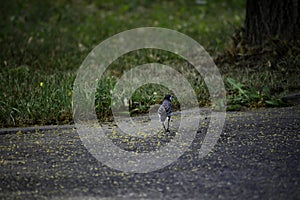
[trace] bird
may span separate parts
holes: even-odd
[[[169,132],[169,124],[171,116],[173,112],[172,103],[172,95],[169,95],[169,94],[165,96],[163,101],[158,110],[158,114],[160,122],[162,123],[163,127],[166,132]],[[168,117],[168,121],[167,128],[165,126],[165,121]]]

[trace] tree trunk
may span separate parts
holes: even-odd
[[[247,41],[253,45],[262,45],[268,39],[275,38],[288,41],[295,40],[299,40],[300,36],[300,0],[247,0],[246,11],[246,17],[245,24]]]

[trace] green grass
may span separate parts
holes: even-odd
[[[21,126],[51,124],[63,124],[72,123],[72,87],[76,72],[83,60],[92,49],[102,41],[113,35],[126,30],[139,27],[150,26],[163,27],[179,31],[191,37],[203,45],[214,58],[228,49],[230,38],[234,31],[243,24],[245,9],[245,0],[231,0],[227,1],[215,0],[207,1],[207,5],[198,5],[193,1],[144,1],[130,0],[74,1],[60,0],[54,1],[22,0],[14,0],[1,2],[0,14],[1,18],[0,25],[0,76],[1,80],[0,87],[0,127]],[[114,62],[106,73],[106,77],[99,81],[99,86],[95,95],[96,99],[96,111],[100,119],[105,119],[110,116],[111,91],[115,84],[115,77],[120,77],[124,71],[141,64],[152,62],[156,62],[173,66],[188,79],[196,92],[200,106],[209,106],[209,95],[203,80],[191,67],[188,63],[170,53],[154,50],[141,50],[123,56]],[[288,75],[276,74],[276,72],[267,72],[252,71],[246,67],[241,71],[221,64],[219,66],[225,80],[229,77],[234,77],[235,81],[245,85],[244,90],[251,90],[263,91],[262,84],[271,91],[265,102],[272,99],[274,94],[278,94],[278,82],[281,83],[282,92],[286,92],[292,87],[299,88],[299,80],[287,78]],[[166,88],[155,85],[148,85],[137,90],[130,101],[130,106],[132,114],[144,112],[152,105],[160,102],[165,93],[170,92]],[[229,93],[228,97],[233,99],[240,94],[235,88],[225,81]],[[250,106],[256,104],[251,101],[241,106]],[[181,107],[175,99],[175,107]],[[289,82],[285,80],[294,80]]]
[[[24,65],[16,68],[1,70],[0,79],[2,80],[0,83],[0,88],[3,90],[0,94],[0,105],[1,115],[0,122],[2,126],[8,125],[11,126],[19,126],[31,124],[60,124],[69,123],[71,119],[71,106],[72,84],[75,78],[74,74],[65,72],[60,72],[50,75],[35,71]],[[9,88],[5,90],[4,88]]]

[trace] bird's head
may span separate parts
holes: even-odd
[[[169,100],[171,103],[172,99],[172,95],[166,95],[164,99],[165,100]]]

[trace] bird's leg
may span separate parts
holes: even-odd
[[[163,127],[166,132],[166,128],[164,122],[162,122]]]
[[[168,118],[167,131],[168,132],[170,132],[169,128],[170,116]]]

